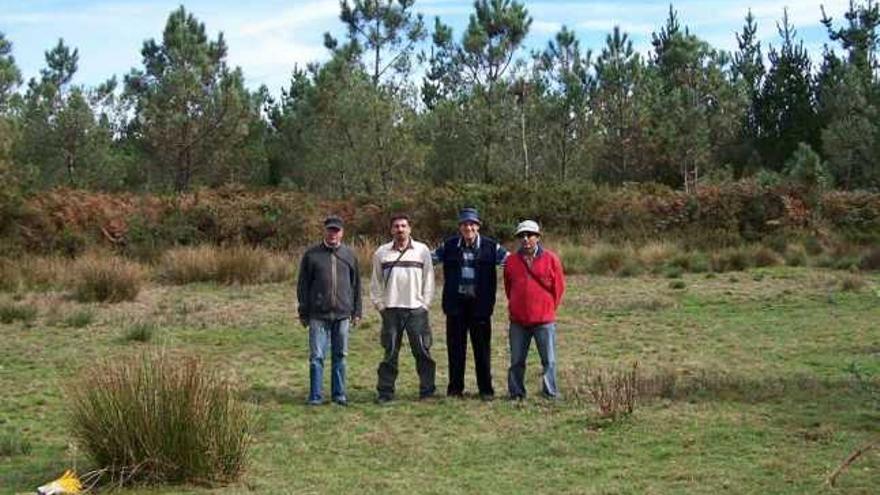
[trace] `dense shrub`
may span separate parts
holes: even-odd
[[[782,252],[786,236],[802,234],[826,226],[852,240],[864,242],[880,239],[880,195],[873,193],[827,192],[816,205],[806,199],[804,189],[791,186],[764,186],[753,180],[717,185],[704,185],[691,195],[654,184],[631,184],[617,188],[574,182],[509,183],[496,185],[461,183],[414,187],[407,195],[377,195],[330,201],[308,193],[274,190],[248,190],[230,187],[172,196],[92,193],[72,190],[51,191],[25,199],[8,237],[32,252],[64,252],[75,254],[93,243],[108,244],[138,258],[154,260],[168,247],[210,244],[221,246],[247,245],[286,250],[310,244],[320,238],[322,217],[333,212],[345,218],[349,239],[369,239],[373,242],[389,237],[387,221],[392,212],[406,211],[414,218],[414,237],[433,243],[456,232],[457,210],[463,206],[479,207],[484,220],[482,233],[510,241],[515,224],[526,217],[538,220],[551,235],[579,236],[587,232],[609,243],[642,242],[659,239],[678,241],[688,250],[729,247],[747,242],[770,240],[773,248]]]
[[[177,356],[156,352],[146,352],[135,356],[121,356],[88,367],[69,389],[70,400],[68,410],[72,432],[78,443],[96,466],[106,470],[114,479],[159,482],[224,482],[236,480],[244,469],[248,455],[254,422],[251,411],[238,400],[235,387],[216,370],[209,368],[194,356]]]
[[[144,272],[140,265],[113,255],[101,256],[97,254],[90,254],[76,261],[73,267],[74,276],[69,280],[73,294],[74,299],[80,302],[108,302],[113,303],[133,300],[137,297],[144,279]]]

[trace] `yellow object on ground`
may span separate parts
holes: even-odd
[[[77,495],[82,493],[82,484],[74,471],[66,470],[62,476],[57,479],[38,488],[36,492],[40,495]]]

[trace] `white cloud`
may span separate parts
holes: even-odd
[[[243,36],[257,36],[274,34],[301,29],[309,29],[317,22],[324,22],[338,19],[339,13],[339,3],[335,0],[314,0],[283,11],[278,16],[257,22],[250,22],[240,26],[238,32]]]

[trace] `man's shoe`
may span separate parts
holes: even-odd
[[[376,399],[376,404],[381,405],[390,405],[393,400],[393,398],[392,397],[380,395]]]
[[[347,399],[343,398],[341,399],[334,399],[333,401],[336,405],[343,406],[343,407],[348,406],[348,402]]]
[[[480,399],[485,402],[490,402],[494,400],[494,394],[480,394]]]
[[[323,404],[323,401],[319,400],[311,400],[307,401],[307,403],[308,406],[319,406]]]

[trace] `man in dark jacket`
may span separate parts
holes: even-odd
[[[462,396],[464,391],[464,378],[467,348],[467,337],[469,334],[474,355],[476,377],[480,396],[488,400],[494,396],[491,374],[491,317],[494,309],[497,285],[496,266],[501,265],[508,253],[496,240],[479,235],[481,223],[477,209],[464,207],[459,214],[459,235],[447,239],[435,252],[435,260],[443,265],[444,277],[444,286],[442,298],[442,307],[446,317],[446,328],[449,370],[448,396]]]
[[[324,359],[329,349],[332,353],[331,390],[332,401],[340,405],[347,405],[345,382],[349,327],[358,324],[362,314],[362,301],[357,259],[353,251],[342,243],[344,231],[342,219],[337,216],[328,216],[324,222],[324,237],[322,242],[306,251],[301,260],[298,278],[297,291],[299,318],[301,323],[309,328],[309,341],[310,389],[308,404],[317,405],[323,403],[322,388]]]

